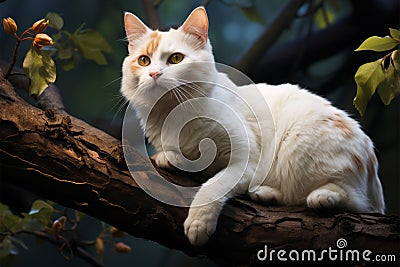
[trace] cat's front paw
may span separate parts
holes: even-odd
[[[339,203],[341,198],[339,193],[326,189],[317,189],[310,193],[310,194],[307,198],[307,204],[310,208],[318,210],[321,209],[333,209],[337,207]]]
[[[204,245],[208,241],[210,237],[215,231],[217,225],[218,215],[216,215],[211,211],[209,207],[205,206],[204,207],[190,208],[188,216],[184,223],[184,231],[189,240],[192,245],[199,246]]]
[[[249,193],[250,198],[255,201],[258,202],[266,204],[279,204],[282,202],[283,196],[282,198],[282,193],[278,190],[269,186],[264,185],[257,188],[257,189],[250,192]]]
[[[161,168],[168,169],[173,169],[173,167],[168,160],[168,157],[169,157],[176,156],[171,154],[173,152],[169,151],[165,151],[167,152],[162,151],[160,152],[158,152],[152,156],[151,155],[151,159],[153,159],[156,165]],[[166,155],[168,154],[168,156]]]

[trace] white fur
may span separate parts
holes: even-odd
[[[383,192],[377,174],[377,165],[372,142],[361,130],[358,123],[352,119],[344,112],[334,107],[326,100],[294,85],[284,84],[275,86],[264,84],[253,86],[234,86],[228,77],[202,61],[214,61],[209,41],[202,47],[196,46],[196,38],[180,29],[162,32],[158,48],[151,57],[152,67],[157,66],[162,73],[156,83],[148,74],[150,66],[142,68],[139,73],[133,74],[130,67],[139,55],[135,53],[148,42],[151,31],[147,29],[147,33],[140,38],[140,42],[135,42],[136,47],[130,47],[130,54],[123,63],[123,75],[121,92],[135,107],[147,136],[158,152],[154,157],[156,163],[162,167],[169,167],[169,163],[179,166],[180,161],[179,157],[174,157],[174,151],[168,151],[169,143],[175,136],[166,137],[161,141],[161,127],[166,115],[179,101],[172,95],[163,98],[146,123],[143,116],[149,112],[155,100],[161,96],[174,80],[176,85],[180,84],[178,79],[193,82],[203,80],[226,85],[239,95],[249,100],[253,109],[267,115],[259,119],[268,122],[275,120],[275,127],[261,137],[257,131],[249,109],[230,92],[216,86],[196,84],[198,90],[190,91],[193,96],[204,95],[211,99],[216,99],[229,104],[245,123],[248,137],[238,130],[241,126],[232,120],[232,115],[209,101],[197,106],[188,106],[185,111],[197,117],[212,113],[230,134],[231,140],[227,139],[227,134],[213,120],[201,119],[194,121],[180,133],[180,148],[188,158],[195,159],[199,156],[198,145],[205,137],[213,139],[218,149],[216,161],[204,173],[211,177],[201,188],[194,199],[184,226],[185,233],[193,245],[205,244],[215,231],[219,214],[226,200],[240,194],[248,193],[253,200],[265,203],[274,202],[283,205],[300,205],[305,204],[314,209],[339,209],[357,212],[384,212]],[[258,172],[257,157],[263,155],[261,162],[271,162],[272,164],[267,176],[260,187],[253,187],[252,179],[260,179],[252,175]],[[168,55],[176,52],[184,53],[185,59],[174,67],[169,66],[166,62]],[[259,98],[259,91],[266,100],[272,113],[272,117],[268,116],[268,109]],[[214,197],[228,188],[233,188],[224,197],[214,201]],[[180,126],[180,118],[176,117],[176,123],[168,126],[172,128]],[[252,151],[248,159],[245,149],[248,145]],[[190,69],[185,68],[187,62],[194,64]],[[230,159],[230,168],[224,169]],[[243,168],[243,161],[249,161],[247,165]],[[234,178],[241,178],[236,185]],[[273,139],[277,148],[271,146]],[[236,148],[230,156],[231,147]],[[209,204],[198,206],[199,202]],[[167,158],[176,161],[170,163]]]

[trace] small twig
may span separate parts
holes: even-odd
[[[77,255],[93,266],[98,267],[103,267],[105,266],[101,263],[94,257],[91,254],[81,247],[78,246],[76,249]]]
[[[308,9],[305,13],[300,15],[296,14],[296,18],[310,17],[308,16],[313,15],[314,15],[317,10],[323,6],[323,1],[317,3],[316,4],[314,0],[309,0],[308,3],[310,7]]]
[[[81,247],[75,241],[71,246],[70,242],[69,242],[63,238],[62,237],[63,241],[61,241],[61,239],[56,240],[58,239],[53,238],[53,236],[39,231],[22,231],[27,234],[33,235],[41,239],[43,239],[58,247],[64,249],[62,250],[66,249],[65,246],[67,246],[72,255],[75,255],[71,252],[75,251],[76,255],[87,262],[93,266],[99,267],[103,267],[104,265],[100,262],[88,252],[84,249]],[[59,251],[62,256],[65,257],[65,255]]]
[[[96,240],[85,240],[81,241],[77,241],[78,245],[82,247],[90,246],[94,246],[96,242]]]
[[[71,246],[69,241],[64,238],[64,237],[60,235],[56,235],[56,238],[58,242],[61,242],[61,244],[57,249],[57,250],[60,254],[63,257],[67,260],[68,260],[72,259],[74,255],[73,250]],[[64,254],[64,250],[66,250],[68,249],[70,256]]]
[[[15,33],[13,35],[15,38],[17,42],[14,48],[12,59],[8,69],[4,77],[6,80],[10,76],[11,72],[15,65],[18,52],[18,49],[22,41],[31,40],[35,39],[32,37],[25,37],[24,39],[24,35],[28,34],[32,35],[30,31],[32,30],[32,27],[31,27],[27,29],[19,36]]]
[[[154,0],[153,4],[154,8],[157,8],[162,4],[163,0]]]
[[[204,0],[202,6],[206,7],[211,1],[212,0]]]
[[[299,51],[293,61],[291,68],[290,74],[294,73],[299,67],[301,62],[302,62],[304,54],[304,52],[311,38],[313,30],[314,18],[314,13],[318,10],[314,5],[314,1],[309,1],[309,6],[307,11],[306,12],[308,15],[307,28],[307,32],[304,38],[304,42],[301,43],[299,47]]]
[[[159,17],[157,10],[157,6],[155,5],[154,4],[152,0],[143,0],[143,4],[147,19],[148,19],[149,26],[154,29],[159,29],[161,25]]]
[[[233,2],[231,0],[231,2],[224,0],[220,0],[221,3],[227,6],[233,6]]]
[[[322,11],[322,15],[325,23],[327,27],[329,24],[330,26],[330,23],[326,8],[325,7],[324,2],[321,2],[321,7],[320,7]]]
[[[287,27],[296,16],[298,8],[306,1],[304,0],[292,0],[285,6],[280,10],[275,18],[262,34],[253,44],[250,48],[241,58],[236,65],[238,69],[246,73],[250,73],[259,65],[257,64],[264,54],[266,50],[267,50],[273,45],[280,35]]]
[[[21,42],[21,41],[17,35],[15,34],[16,39],[17,37],[17,42],[14,48],[13,55],[11,61],[11,62],[7,71],[4,77],[6,80],[10,76],[12,69],[13,69],[16,62],[17,55],[19,46],[20,46]]]

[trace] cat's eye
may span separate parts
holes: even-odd
[[[151,62],[149,57],[144,55],[143,55],[139,57],[138,60],[138,64],[141,66],[148,66],[150,63]]]
[[[171,55],[170,56],[167,61],[168,63],[173,64],[177,64],[181,62],[184,58],[184,55],[181,53],[175,53]]]

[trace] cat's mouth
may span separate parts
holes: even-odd
[[[156,89],[164,89],[164,85],[163,87],[162,82],[159,81],[159,79],[151,79],[149,83],[148,84],[148,88],[153,90]]]

